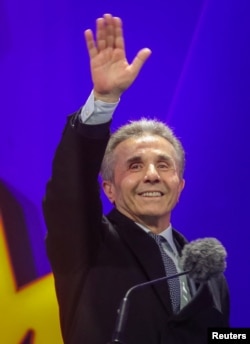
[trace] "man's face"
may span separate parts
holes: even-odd
[[[103,187],[105,192],[110,201],[115,204],[116,208],[122,213],[134,221],[150,226],[165,229],[169,224],[171,212],[178,200],[181,192],[184,186],[184,180],[179,177],[179,170],[176,161],[176,154],[172,145],[166,140],[159,136],[146,135],[141,137],[132,137],[120,143],[115,149],[114,154],[115,158],[114,171],[114,177],[113,181],[103,181]]]

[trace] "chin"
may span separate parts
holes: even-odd
[[[160,218],[166,216],[167,212],[166,211],[162,212],[158,210],[152,210],[151,208],[151,210],[140,212],[141,213],[137,215],[141,217],[145,217]]]

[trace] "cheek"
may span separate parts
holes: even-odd
[[[120,188],[125,192],[127,191],[128,192],[136,188],[140,180],[138,174],[127,174],[129,175],[124,175],[119,181]]]

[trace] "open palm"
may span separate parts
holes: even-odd
[[[90,59],[90,64],[93,84],[95,93],[100,96],[107,97],[107,99],[115,101],[120,97],[121,93],[127,89],[132,84],[144,63],[151,53],[149,49],[145,48],[139,51],[130,65],[126,58],[122,25],[121,18],[113,17],[109,14],[105,14],[102,18],[97,19],[96,40],[94,40],[94,36],[91,30],[85,30],[85,37]]]

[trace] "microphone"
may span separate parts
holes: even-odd
[[[117,343],[120,344],[125,344],[121,340],[127,317],[129,302],[129,295],[135,290],[154,284],[174,278],[177,278],[183,275],[187,275],[195,281],[199,283],[208,281],[210,278],[215,277],[224,272],[226,268],[226,261],[227,253],[220,241],[215,238],[196,239],[185,245],[181,253],[180,264],[184,272],[182,272],[168,276],[166,276],[138,284],[130,288],[126,293],[117,312],[118,312],[115,329],[113,335],[111,344]]]
[[[227,253],[224,247],[218,239],[214,238],[205,238],[203,239],[199,239],[192,241],[184,246],[180,260],[183,271],[187,271],[189,275],[194,281],[199,283],[208,281],[210,278],[218,276],[221,273],[225,271],[227,265],[226,262]]]

